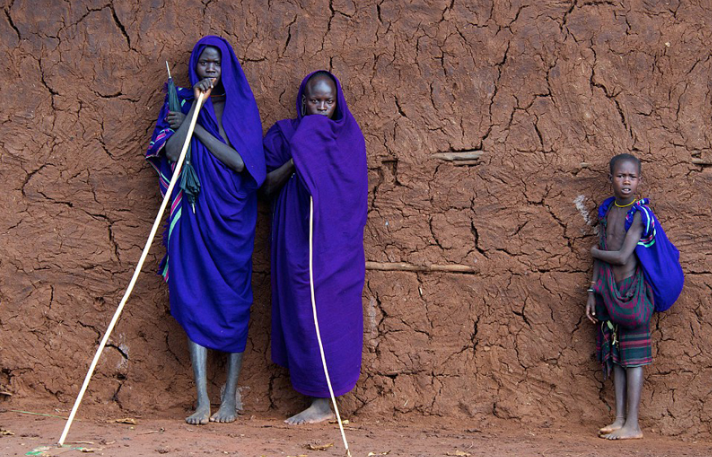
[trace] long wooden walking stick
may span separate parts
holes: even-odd
[[[155,236],[170,198],[173,190],[180,176],[181,168],[183,164],[204,98],[204,94],[202,91],[198,98],[196,107],[193,115],[190,121],[188,132],[179,157],[173,172],[173,175],[146,243],[141,256],[128,287],[109,325],[99,346],[85,378],[82,386],[60,438],[57,444],[62,447],[65,440],[100,357],[131,293],[139,275],[144,262],[149,252],[153,239]]]
[[[336,400],[331,383],[320,333],[316,307],[313,273],[313,197],[310,196],[309,242],[309,267],[310,287],[312,307],[317,339],[319,347],[323,367],[330,395],[344,444],[347,457],[351,457],[351,455]]]

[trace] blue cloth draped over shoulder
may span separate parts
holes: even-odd
[[[168,251],[160,266],[161,273],[169,286],[171,313],[184,329],[191,341],[206,347],[227,352],[242,352],[245,348],[250,309],[253,299],[251,284],[252,258],[257,210],[256,192],[266,176],[260,116],[252,92],[231,46],[222,37],[208,36],[198,41],[191,54],[189,70],[191,86],[197,83],[196,64],[205,47],[210,46],[220,49],[222,73],[220,80],[225,90],[225,103],[222,122],[229,144],[239,153],[245,164],[245,170],[240,173],[233,171],[213,155],[195,135],[191,139],[192,162],[202,185],[194,213],[178,186],[174,188],[167,228],[163,238]],[[168,111],[167,100],[159,115],[146,157],[158,173],[161,192],[164,196],[176,165],[169,161],[163,151],[166,142],[174,133],[165,120]],[[211,134],[223,142],[212,101],[206,100],[197,122]],[[177,89],[183,113],[188,113],[194,100],[192,89]]]
[[[365,276],[363,235],[367,214],[367,168],[364,136],[348,109],[339,81],[332,75],[337,87],[337,107],[333,120],[321,115],[301,116],[300,103],[306,84],[313,73],[304,78],[297,96],[297,119],[280,120],[267,133],[264,142],[268,170],[275,170],[293,157],[296,170],[273,201],[272,213],[271,260],[272,295],[272,360],[289,369],[292,386],[300,393],[314,397],[328,397],[329,393],[321,361],[312,313],[309,273],[309,196],[313,197],[314,209],[313,256],[315,299],[327,365],[335,395],[342,395],[353,389],[360,375],[363,335],[362,293]]]
[[[646,280],[653,290],[655,311],[661,312],[670,308],[678,298],[684,286],[684,274],[679,261],[679,251],[670,241],[649,205],[649,200],[645,198],[635,202],[627,213],[625,223],[625,231],[629,229],[632,224],[635,213],[640,211],[643,228],[643,234],[635,249],[636,254],[642,266]],[[616,197],[610,197],[601,204],[598,212],[599,220],[604,219]]]

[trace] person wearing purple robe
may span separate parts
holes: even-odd
[[[176,185],[171,198],[171,208],[164,240],[168,252],[161,265],[161,272],[169,288],[171,313],[187,334],[198,396],[196,411],[185,420],[191,424],[205,424],[209,421],[232,422],[236,417],[236,386],[246,343],[250,310],[253,299],[251,284],[252,260],[257,212],[256,192],[266,177],[260,117],[253,94],[232,48],[224,38],[208,35],[197,42],[190,57],[189,73],[192,89],[177,89],[182,111],[170,112],[166,103],[161,110],[146,157],[158,172],[161,192],[165,195],[190,124],[184,120],[192,118],[200,91],[208,97],[199,114],[194,134],[190,142],[191,162],[200,184],[199,192],[193,203],[189,203],[184,191]],[[219,411],[211,416],[206,377],[207,348],[228,353],[227,379]]]
[[[309,408],[285,420],[290,424],[317,423],[334,417],[328,401],[330,396],[319,350],[311,303],[309,259],[310,196],[313,200],[313,272],[316,306],[325,357],[334,394],[340,396],[354,389],[360,374],[363,339],[362,293],[365,277],[363,235],[367,214],[367,166],[364,136],[348,108],[339,81],[331,73],[320,71],[309,74],[303,81],[297,95],[297,118],[278,121],[268,132],[263,140],[268,172],[262,192],[272,196],[271,272],[272,286],[272,361],[289,369],[293,389],[313,399]]]

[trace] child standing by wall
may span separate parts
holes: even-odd
[[[589,320],[599,326],[597,334],[597,356],[604,369],[604,377],[613,372],[615,389],[616,417],[614,422],[599,431],[600,437],[608,439],[640,439],[643,435],[637,420],[643,382],[643,367],[652,363],[650,320],[654,307],[654,297],[652,289],[645,278],[642,267],[635,250],[644,233],[641,212],[635,209],[637,188],[641,179],[641,163],[636,157],[629,154],[619,154],[610,160],[610,179],[615,197],[607,199],[599,208],[600,230],[600,244],[590,249],[594,260],[594,271],[586,307],[586,314]]]

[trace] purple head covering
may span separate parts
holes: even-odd
[[[312,77],[318,74],[330,77],[335,84],[337,92],[337,104],[335,112],[331,119],[334,121],[339,121],[344,120],[346,114],[346,118],[351,117],[351,121],[356,122],[349,110],[339,81],[333,74],[324,70],[318,70],[308,74],[303,80],[298,91],[296,100],[297,114],[297,120],[300,120],[307,116],[302,111],[302,99],[306,91],[307,84]]]
[[[316,303],[324,350],[335,395],[341,395],[353,389],[359,377],[363,339],[362,294],[365,276],[363,234],[367,213],[367,175],[365,141],[358,124],[348,109],[339,80],[329,73],[337,87],[337,107],[332,120],[322,115],[302,116],[301,100],[312,72],[303,81],[297,95],[297,118],[279,121],[270,129],[264,140],[267,165],[271,171],[293,158],[297,172],[281,189],[273,204],[271,269],[272,287],[272,358],[274,362],[289,368],[292,387],[303,394],[316,397],[329,397],[318,347],[311,308],[308,253],[309,196],[314,200],[314,280]]]
[[[211,46],[217,48],[221,55],[221,75],[220,80],[225,90],[226,98],[222,121],[224,129],[231,145],[240,154],[247,170],[259,186],[264,181],[266,174],[261,134],[262,126],[256,102],[248,82],[236,56],[231,46],[224,38],[210,35],[202,38],[195,45],[190,57],[189,72],[191,85],[195,85],[200,80],[195,70],[200,56],[206,47]],[[199,116],[200,124],[209,129],[214,129],[213,134],[217,133],[216,138],[221,139],[212,102],[208,101]]]

